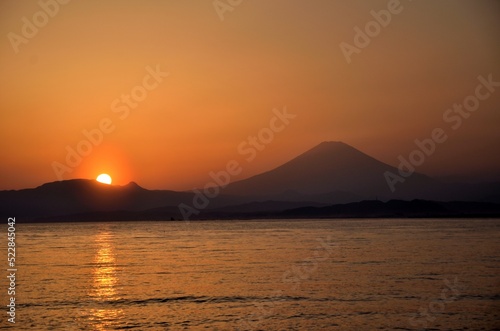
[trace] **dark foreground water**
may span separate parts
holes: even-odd
[[[500,220],[378,220],[241,221],[173,222],[141,222],[46,224],[17,224],[16,324],[13,329],[56,330],[355,330],[500,330]],[[0,328],[10,328],[7,319],[7,278],[3,275],[1,285],[3,313]],[[6,227],[2,227],[2,247],[7,247]]]

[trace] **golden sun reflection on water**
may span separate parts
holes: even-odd
[[[119,299],[116,289],[119,280],[117,275],[116,264],[116,260],[114,250],[113,235],[107,231],[103,231],[96,236],[94,242],[96,247],[96,251],[93,262],[94,266],[92,270],[92,287],[89,294],[95,301],[97,308],[90,309],[89,320],[95,330],[106,330],[118,321],[123,313],[123,309],[116,309],[111,306],[109,302]]]

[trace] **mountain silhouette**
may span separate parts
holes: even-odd
[[[224,208],[217,210],[208,210],[199,217],[203,219],[304,219],[333,218],[441,218],[445,217],[462,218],[466,217],[471,218],[495,218],[500,216],[500,204],[484,202],[460,201],[444,202],[414,199],[410,201],[400,200],[391,200],[384,202],[377,200],[367,200],[342,204],[335,204],[327,206],[308,206],[278,210],[270,207],[276,207],[276,205],[265,203],[264,208],[256,209],[249,209],[247,205],[235,206],[232,208]]]
[[[22,217],[46,217],[79,213],[114,211],[120,210],[127,211],[137,211],[171,204],[176,205],[182,202],[191,201],[192,193],[161,190],[147,190],[132,182],[123,186],[102,184],[94,180],[82,179],[76,179],[47,183],[32,189],[0,191],[0,215],[12,215]]]
[[[324,142],[277,168],[221,188],[219,196],[208,199],[209,203],[196,213],[194,218],[241,217],[262,216],[279,217],[286,210],[296,210],[289,214],[302,217],[309,212],[321,215],[344,215],[344,207],[336,207],[330,210],[328,206],[364,201],[415,200],[493,202],[500,203],[500,187],[499,183],[473,184],[457,184],[443,183],[416,172],[397,185],[396,191],[391,191],[384,175],[387,171],[398,175],[398,169],[377,160],[342,142]],[[123,186],[102,184],[94,180],[76,179],[47,183],[31,189],[0,191],[0,216],[32,219],[41,218],[87,220],[126,219],[167,219],[182,217],[178,207],[180,203],[192,206],[196,196],[194,192],[179,192],[167,190],[148,190],[133,182]],[[425,210],[431,208],[431,203],[412,203],[411,207],[423,208],[422,213],[409,213],[426,215]],[[370,204],[360,205],[368,212],[354,215],[370,216],[370,211],[380,214],[381,210],[372,208]],[[382,207],[395,209],[394,203]],[[443,213],[459,209],[454,207]],[[353,208],[358,205],[349,205]]]
[[[418,173],[414,173],[398,186],[396,191],[392,192],[384,176],[387,171],[398,174],[398,169],[377,160],[342,142],[324,142],[284,164],[270,171],[230,184],[223,192],[227,194],[251,196],[283,197],[293,192],[302,198],[313,196],[329,195],[333,197],[337,195],[337,202],[357,201],[367,199],[385,199],[401,198],[412,199],[419,198],[426,199],[439,197],[435,189],[441,184],[427,176]]]

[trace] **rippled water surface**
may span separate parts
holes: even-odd
[[[17,224],[17,249],[16,329],[55,330],[362,330],[500,330],[500,220],[375,220],[240,221],[172,222],[149,222]],[[7,327],[7,314],[3,313],[0,329]],[[8,288],[6,278],[2,276],[1,288]],[[2,307],[8,303],[2,295]],[[2,246],[6,248],[6,239],[2,238]]]

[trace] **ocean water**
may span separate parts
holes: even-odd
[[[312,220],[151,222],[16,224],[16,325],[7,322],[7,278],[2,276],[1,300],[5,312],[1,314],[0,328],[24,330],[350,330],[500,330],[500,220],[471,220],[414,219],[394,220],[375,219],[371,220]],[[1,238],[2,247],[7,247],[6,235]],[[8,228],[0,227],[5,235]]]

